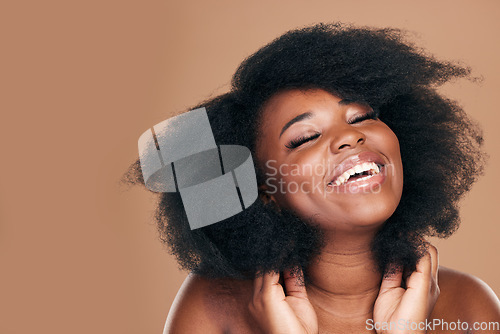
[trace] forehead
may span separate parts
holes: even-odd
[[[306,112],[321,109],[329,109],[334,106],[350,104],[339,97],[322,89],[293,89],[280,92],[271,97],[264,105],[261,110],[259,130],[265,133],[278,131],[282,127],[289,121],[295,117]]]
[[[280,92],[271,97],[262,108],[263,116],[267,117],[284,112],[290,116],[293,112],[298,112],[303,111],[303,107],[307,107],[312,103],[319,105],[327,105],[333,103],[338,104],[342,99],[322,89],[310,89],[304,90],[294,89]]]

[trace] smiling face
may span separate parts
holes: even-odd
[[[366,104],[343,100],[321,89],[306,90],[288,90],[274,95],[263,107],[256,145],[256,161],[265,173],[266,181],[263,187],[268,195],[279,207],[291,210],[304,219],[311,219],[325,229],[348,230],[379,226],[393,214],[401,198],[403,183],[403,172],[398,139],[389,127],[379,120],[375,112]]]

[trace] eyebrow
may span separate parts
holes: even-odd
[[[281,136],[285,130],[286,130],[292,125],[297,122],[301,121],[305,119],[308,119],[313,117],[313,113],[311,112],[306,112],[295,117],[284,125],[280,133],[279,137],[281,137]]]
[[[292,125],[298,122],[303,120],[312,118],[315,115],[311,112],[306,112],[295,117],[284,125],[280,133],[279,137]],[[355,102],[355,101],[347,99],[342,100],[337,103],[340,105],[348,105]]]

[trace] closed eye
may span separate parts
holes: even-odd
[[[361,122],[368,119],[374,119],[374,120],[378,119],[379,115],[379,111],[371,110],[370,111],[364,114],[357,115],[350,119],[348,122],[350,124]]]
[[[292,150],[302,145],[307,142],[315,139],[319,137],[320,135],[320,133],[315,133],[315,134],[307,136],[302,136],[292,140],[287,144],[285,145],[288,149]]]

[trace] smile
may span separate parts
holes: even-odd
[[[382,165],[379,165],[373,162],[364,162],[366,163],[359,164],[354,166],[343,173],[327,184],[330,185],[339,186],[343,185],[347,183],[355,182],[359,182],[367,180],[380,173],[380,168],[382,168]]]
[[[349,156],[333,169],[333,172],[328,175],[326,184],[326,188],[334,189],[337,192],[357,193],[361,190],[365,191],[366,189],[373,191],[385,181],[386,177],[386,163],[382,156],[372,151],[364,151],[350,156]]]

